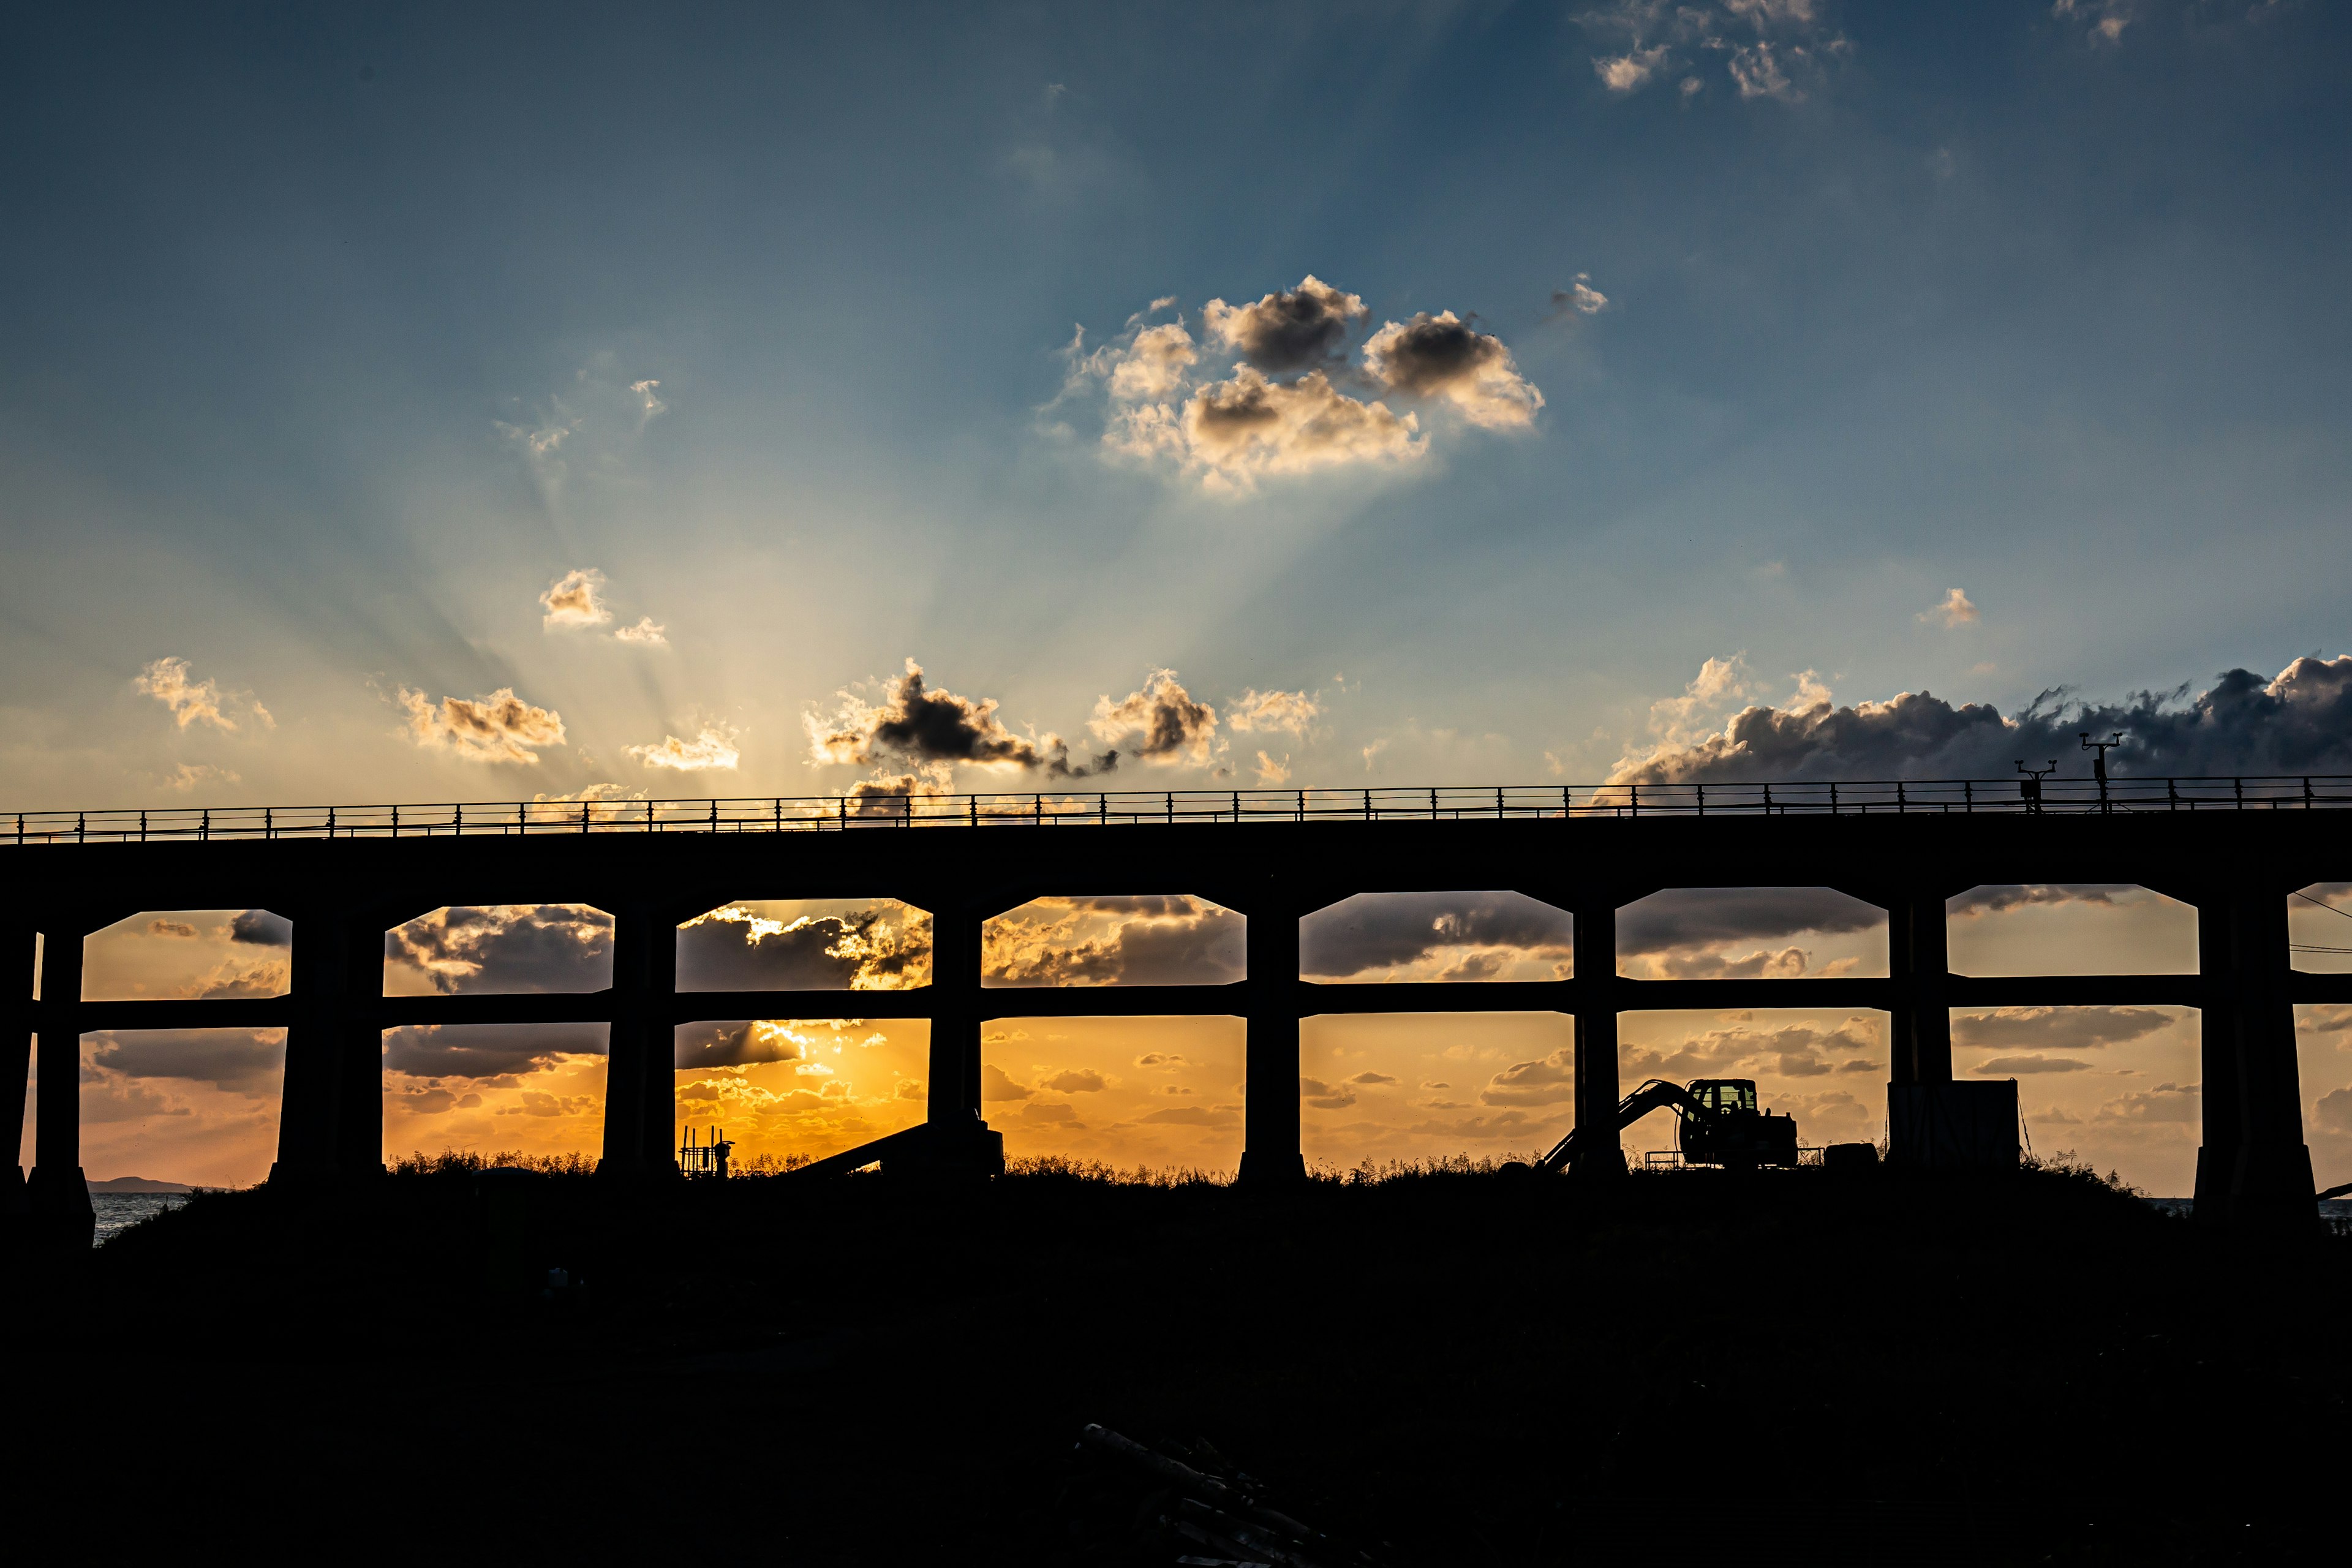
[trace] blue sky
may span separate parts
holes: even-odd
[[[9,157],[0,163],[0,766],[19,805],[836,791],[870,775],[1023,788],[1040,770],[870,744],[816,759],[811,727],[856,682],[872,715],[907,658],[1014,733],[1123,752],[1118,784],[1595,781],[1633,756],[1719,728],[1738,705],[1936,695],[2015,710],[2054,685],[2101,701],[2321,655],[2346,693],[2347,465],[2347,19],[2327,5],[2214,0],[1890,5],[1775,0],[1670,6],[896,7],[636,14],[577,6],[67,15],[29,21],[0,72]],[[1296,289],[1308,275],[1360,301],[1325,368],[1335,398],[1415,423],[1380,452],[1239,479],[1182,444],[1122,456],[1111,374],[1143,327],[1181,323],[1198,353],[1167,407],[1244,379],[1205,307]],[[1380,374],[1366,340],[1451,310],[1514,407]],[[1157,756],[1115,717],[1160,668],[1220,717]],[[561,741],[468,748],[457,709],[500,691],[561,722]],[[541,595],[589,568],[602,586],[570,626]],[[1299,700],[1250,731],[1233,715],[1275,692]],[[1710,658],[1725,674],[1676,707]]]

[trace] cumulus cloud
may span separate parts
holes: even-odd
[[[267,1087],[282,1068],[284,1058],[284,1030],[185,1029],[108,1032],[95,1037],[89,1059],[93,1067],[135,1079],[161,1079],[205,1083],[225,1090],[244,1091]]]
[[[384,1051],[386,1069],[416,1078],[491,1079],[536,1072],[568,1056],[604,1055],[607,1050],[608,1026],[600,1023],[566,1025],[404,1026],[386,1033]]]
[[[1410,964],[1453,947],[1504,948],[1543,956],[1566,957],[1570,942],[1571,918],[1567,912],[1515,891],[1486,891],[1360,895],[1307,917],[1300,929],[1302,973],[1331,981]]]
[[[583,628],[609,623],[614,616],[601,596],[606,578],[594,568],[576,568],[557,578],[538,598],[544,610],[543,627],[550,630]]]
[[[825,1043],[838,1047],[847,1043],[846,1031],[861,1026],[859,1019],[782,1020],[768,1019],[700,1023],[678,1026],[674,1032],[674,1067],[678,1070],[734,1068],[766,1063],[804,1061],[812,1050]],[[857,1043],[868,1046],[884,1037],[877,1035]]]
[[[1574,1091],[1574,1058],[1572,1047],[1563,1047],[1537,1060],[1515,1063],[1495,1075],[1478,1096],[1480,1103],[1491,1106],[1529,1106],[1565,1102],[1572,1100]]]
[[[657,389],[662,384],[658,379],[644,379],[630,384],[628,390],[638,398],[641,422],[648,422],[667,411],[667,404],[657,395]]]
[[[1449,401],[1472,423],[1489,429],[1528,426],[1544,403],[1541,393],[1519,374],[1509,350],[1496,337],[1479,332],[1448,310],[1437,314],[1419,313],[1405,322],[1390,321],[1365,344],[1365,369],[1384,390],[1396,395]]]
[[[1180,321],[1150,327],[1138,331],[1129,342],[1114,348],[1106,345],[1103,373],[1109,395],[1122,402],[1158,401],[1168,398],[1185,384],[1198,355],[1192,335]]]
[[[1669,51],[1666,46],[1655,45],[1645,48],[1635,48],[1620,55],[1594,57],[1591,62],[1597,76],[1610,91],[1621,94],[1630,93],[1645,85],[1667,61]]]
[[[389,963],[412,968],[441,994],[586,992],[609,984],[613,917],[590,906],[569,904],[445,907],[386,932],[383,953]]]
[[[1302,1077],[1299,1081],[1301,1094],[1307,1105],[1323,1110],[1344,1109],[1356,1104],[1357,1097],[1353,1089],[1344,1084],[1335,1085],[1313,1078]]]
[[[229,932],[231,942],[272,947],[290,947],[293,934],[292,922],[267,910],[249,909],[236,914],[230,924]]]
[[[185,731],[192,723],[202,722],[228,732],[241,729],[231,710],[241,708],[265,728],[275,728],[275,721],[267,709],[247,693],[226,693],[214,678],[194,680],[190,662],[184,658],[167,657],[152,660],[131,680],[132,689],[159,701],[170,710],[178,728]],[[218,773],[216,769],[183,769],[198,776]]]
[[[467,762],[537,764],[541,759],[532,748],[559,744],[567,738],[560,713],[523,701],[509,687],[470,700],[450,696],[435,704],[423,690],[402,687],[394,699],[406,716],[405,729],[411,740],[421,748],[446,752]]]
[[[2173,1022],[2173,1015],[2159,1010],[2126,1006],[2004,1007],[1982,1013],[1954,1015],[1952,1026],[1954,1044],[1967,1047],[2093,1048],[2125,1043],[2153,1034]]]
[[[1152,670],[1140,689],[1116,701],[1105,693],[1098,698],[1088,728],[1105,742],[1122,741],[1131,735],[1141,735],[1137,752],[1147,763],[1205,766],[1210,762],[1218,717],[1213,706],[1194,700],[1178,679],[1174,669]]]
[[[1010,1078],[1001,1067],[989,1062],[982,1067],[982,1100],[987,1103],[993,1103],[1025,1100],[1033,1098],[1036,1091],[1034,1088],[1018,1083]]]
[[[1690,1036],[1668,1048],[1643,1048],[1627,1051],[1622,1058],[1627,1077],[1663,1078],[1679,1082],[1703,1077],[1775,1075],[1781,1078],[1822,1077],[1836,1073],[1873,1073],[1884,1070],[1887,1057],[1881,1019],[1853,1016],[1830,1030],[1801,1022],[1759,1030],[1744,1015],[1733,1022]]]
[[[1260,691],[1250,688],[1229,701],[1225,721],[1234,731],[1248,732],[1281,731],[1302,737],[1322,710],[1316,695],[1302,691]]]
[[[1203,312],[1204,328],[1213,339],[1235,353],[1255,368],[1275,374],[1308,369],[1339,358],[1350,323],[1366,316],[1367,309],[1360,297],[1334,289],[1309,273],[1296,289],[1266,294],[1255,302],[1233,307],[1221,299],[1210,300]]]
[[[1218,485],[1247,489],[1258,477],[1299,474],[1347,465],[1409,462],[1426,451],[1415,415],[1397,415],[1383,403],[1360,401],[1339,391],[1320,369],[1288,383],[1271,381],[1255,366],[1236,365],[1232,379],[1201,387],[1186,403],[1171,427],[1164,405],[1151,419],[1132,421],[1118,449],[1146,458],[1175,450]]]
[[[1088,1069],[1066,1069],[1042,1080],[1043,1087],[1061,1093],[1097,1092],[1106,1089],[1107,1081],[1100,1073]]]
[[[626,745],[624,752],[643,767],[686,772],[736,769],[740,758],[736,742],[740,731],[721,722],[703,725],[690,742],[669,734],[660,743]]]
[[[653,621],[650,616],[641,616],[637,623],[617,628],[613,634],[615,640],[626,643],[646,646],[667,646],[666,626]]]
[[[1049,775],[1075,777],[1116,767],[1117,752],[1079,765],[1069,762],[1066,744],[1056,736],[1015,735],[998,719],[996,699],[973,700],[930,687],[921,668],[911,657],[905,661],[905,673],[886,682],[883,702],[874,705],[846,689],[836,693],[837,708],[829,715],[812,709],[803,719],[814,761],[824,763],[932,766],[962,764],[995,769],[1044,769]],[[917,788],[915,777],[882,780],[885,793],[900,799]]]
[[[2029,906],[2052,906],[2076,903],[2112,907],[2115,894],[2128,890],[2130,884],[2040,884],[2031,885],[1979,886],[1947,900],[1948,916],[1972,919]]]
[[[2118,46],[2126,28],[2137,18],[2138,0],[2054,0],[2052,15],[2056,20],[2080,23],[2084,27],[2086,39],[2095,47]]]
[[[1597,314],[1609,305],[1608,297],[1591,286],[1589,274],[1579,273],[1569,289],[1554,291],[1551,297],[1551,312],[1549,320],[1557,321]]]
[[[1256,752],[1255,779],[1260,787],[1268,788],[1279,787],[1287,782],[1291,776],[1288,753],[1277,762],[1264,749]]]
[[[774,920],[733,904],[700,915],[678,928],[678,986],[685,990],[888,990],[922,984],[931,951],[929,918],[900,905],[885,905],[841,913]]]
[[[1931,609],[1920,613],[1917,618],[1923,622],[1937,621],[1948,628],[1976,623],[1979,618],[1979,608],[1959,587],[1955,587],[1948,590],[1943,600]]]
[[[2108,759],[2113,773],[2162,776],[2352,773],[2352,656],[2299,658],[2270,679],[2241,668],[2227,671],[2192,698],[2186,685],[2168,692],[2139,692],[2119,702],[2084,702],[2063,687],[2044,692],[2011,719],[1990,704],[1953,704],[1925,691],[1841,707],[1809,672],[1786,703],[1744,707],[1717,731],[1685,741],[1670,735],[1645,755],[1626,755],[1612,769],[1611,783],[1699,783],[1822,779],[1992,778],[2012,775],[2014,762],[2074,753],[2079,731],[2123,731],[2126,739]]]
[[[983,975],[988,984],[1006,987],[1098,984],[1215,984],[1239,980],[1244,973],[1245,921],[1240,914],[1198,899],[1180,896],[1160,900],[1044,900],[1030,907],[1031,919],[992,921],[984,927]],[[1160,1060],[1171,1065],[1181,1058],[1169,1056]],[[1107,926],[1098,917],[1113,917]]]

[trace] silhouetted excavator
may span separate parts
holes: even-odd
[[[1744,1079],[1699,1079],[1685,1087],[1655,1079],[1643,1084],[1622,1100],[1616,1111],[1616,1130],[1621,1130],[1654,1110],[1671,1108],[1678,1113],[1677,1143],[1684,1163],[1747,1169],[1761,1166],[1795,1166],[1798,1163],[1797,1130],[1792,1116],[1759,1111],[1755,1082]],[[1579,1149],[1579,1130],[1573,1130],[1533,1167],[1537,1172],[1556,1173],[1573,1163]]]

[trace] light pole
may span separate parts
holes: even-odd
[[[2095,752],[2095,776],[2097,784],[2101,812],[2105,815],[2110,809],[2106,757],[2107,751],[2120,744],[2124,732],[2113,732],[2107,741],[2093,741],[2089,731],[2079,732],[2083,750]]]

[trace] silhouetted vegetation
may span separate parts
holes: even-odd
[[[1032,1160],[977,1189],[869,1174],[823,1184],[759,1175],[630,1188],[571,1162],[447,1153],[404,1159],[386,1180],[341,1194],[207,1193],[122,1235],[40,1298],[86,1354],[41,1363],[74,1394],[42,1484],[73,1486],[53,1458],[101,1451],[122,1427],[181,1434],[157,1508],[274,1509],[341,1495],[430,1500],[437,1541],[549,1555],[662,1545],[690,1519],[723,1520],[744,1551],[796,1562],[1129,1562],[1118,1518],[1079,1508],[1069,1444],[1084,1422],[1216,1450],[1297,1500],[1301,1518],[1392,1543],[1400,1562],[2287,1562],[2330,1497],[2352,1386],[2336,1336],[2352,1286],[2352,1243],[2315,1237],[2263,1242],[2210,1235],[2063,1157],[1996,1182],[1938,1184],[1816,1171],[1638,1174],[1598,1189],[1568,1179],[1509,1180],[1477,1162],[1369,1164],[1269,1195],[1195,1173]]]

